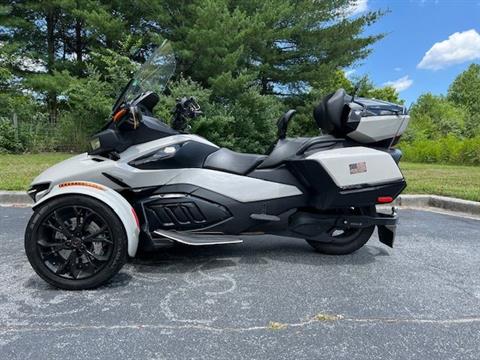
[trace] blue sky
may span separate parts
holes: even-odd
[[[350,76],[369,75],[376,85],[393,84],[400,91],[401,97],[410,103],[423,93],[445,94],[454,78],[472,63],[480,63],[480,0],[358,0],[356,12],[380,9],[390,11],[375,24],[367,29],[367,33],[387,33],[386,37],[374,45],[372,54],[356,67],[348,72]]]

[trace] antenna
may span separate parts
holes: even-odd
[[[357,82],[354,89],[352,97],[352,102],[356,101],[355,100],[355,97],[358,92],[360,88],[360,82]]]
[[[403,117],[401,122],[395,134],[392,139],[388,148],[389,151],[392,147],[396,138],[397,138],[398,134],[402,128],[404,123],[407,118],[411,108],[411,105],[410,107],[407,111],[406,107],[403,107]],[[397,116],[400,116],[399,112],[398,114],[397,112]]]

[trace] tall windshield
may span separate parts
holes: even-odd
[[[151,56],[147,60],[140,68],[121,97],[120,102],[130,102],[146,92],[151,91],[159,95],[162,93],[165,88],[167,83],[175,72],[176,62],[172,46],[166,39],[159,47],[155,49]]]

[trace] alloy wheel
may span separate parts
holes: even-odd
[[[105,267],[112,255],[114,243],[111,229],[103,217],[90,208],[82,206],[65,206],[49,213],[44,219],[39,228],[39,236],[37,240],[37,249],[41,259],[46,267],[54,274],[66,279],[86,279],[98,273]]]

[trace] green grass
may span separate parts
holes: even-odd
[[[401,163],[402,171],[407,179],[408,185],[406,193],[415,194],[433,194],[456,197],[476,201],[480,201],[480,167],[430,164]],[[45,154],[7,155],[0,154],[0,190],[26,190],[33,178],[45,169],[58,162],[72,156],[72,154],[58,153],[49,153]]]
[[[462,166],[450,165],[428,164],[406,163],[401,163],[401,169],[407,181],[408,186],[405,192],[411,194],[433,194],[460,198],[468,200],[480,201],[480,166]]]
[[[74,155],[63,153],[47,153],[43,154],[8,155],[0,154],[0,190],[26,190],[33,179],[44,170],[53,165]]]

